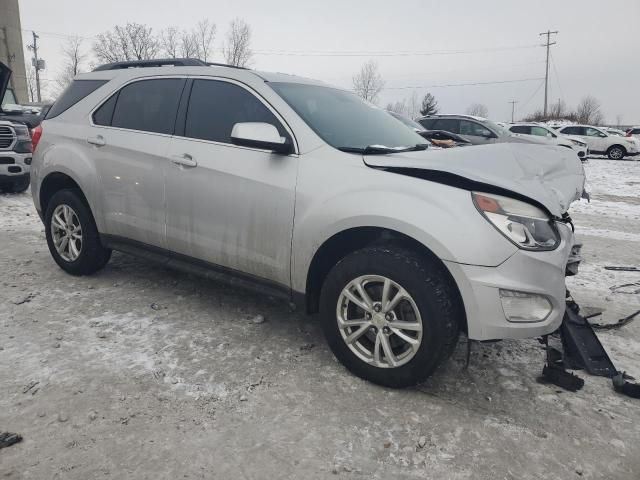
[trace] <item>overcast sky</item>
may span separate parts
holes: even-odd
[[[316,1],[284,0],[105,0],[20,0],[22,28],[40,33],[41,55],[48,63],[43,78],[54,79],[62,61],[60,51],[67,35],[85,36],[84,45],[88,51],[96,34],[128,21],[147,24],[157,30],[170,26],[189,28],[205,17],[216,23],[215,60],[222,61],[221,45],[230,21],[235,17],[243,18],[252,28],[253,67],[261,70],[285,72],[320,79],[338,86],[351,88],[353,76],[368,59],[376,60],[386,83],[379,102],[382,106],[411,95],[414,86],[420,96],[429,91],[435,95],[443,113],[462,113],[472,103],[484,103],[493,120],[510,120],[511,110],[510,100],[516,100],[516,118],[542,107],[545,51],[539,33],[548,29],[559,31],[552,49],[552,64],[550,68],[550,101],[565,100],[571,108],[586,94],[593,95],[601,101],[605,119],[613,124],[620,115],[623,124],[640,124],[640,98],[637,91],[640,78],[640,0],[538,0],[531,2],[514,1],[370,0],[320,0]],[[505,81],[524,81],[489,85],[446,87],[442,85]],[[27,42],[30,32],[25,31],[22,38]]]

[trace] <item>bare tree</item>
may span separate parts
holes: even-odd
[[[199,58],[198,50],[198,46],[197,39],[194,33],[186,30],[182,32],[180,40],[180,56],[183,58]]]
[[[31,65],[27,65],[26,72],[26,80],[27,84],[29,101],[31,102],[35,102],[37,97],[36,88],[35,72],[33,67]]]
[[[198,57],[205,62],[209,60],[211,55],[212,44],[214,40],[217,29],[215,23],[210,22],[207,18],[199,22],[194,32],[194,39],[195,37],[198,53]]]
[[[479,103],[475,103],[470,106],[469,107],[466,111],[467,114],[470,115],[481,117],[488,117],[488,108],[484,105]]]
[[[567,110],[566,103],[562,99],[558,99],[556,103],[551,104],[548,110],[548,119],[562,119],[568,116],[571,113]]]
[[[405,114],[407,110],[406,100],[404,99],[401,101],[391,102],[387,104],[385,110],[399,114]]]
[[[377,102],[379,94],[383,88],[385,83],[378,71],[378,66],[376,62],[372,60],[368,60],[361,68],[360,72],[353,77],[353,88],[356,94],[365,100],[373,103]]]
[[[584,97],[578,105],[576,112],[578,122],[590,125],[599,125],[603,120],[603,116],[600,110],[600,102],[591,95]]]
[[[418,118],[420,111],[420,104],[417,91],[414,90],[408,100],[407,107],[407,115],[412,119]]]
[[[160,49],[160,43],[153,33],[152,28],[142,24],[132,23],[128,23],[124,26],[115,26],[112,31],[102,33],[97,36],[93,46],[95,56],[102,62],[110,62],[152,59],[156,57]]]
[[[179,53],[180,41],[178,28],[174,27],[169,27],[161,31],[160,36],[160,44],[164,55],[169,58],[177,58]]]
[[[244,20],[237,18],[231,22],[223,47],[223,53],[227,63],[230,65],[244,67],[248,65],[252,59],[253,53],[250,47],[251,35],[251,28]]]
[[[87,53],[82,51],[82,39],[79,37],[71,37],[66,42],[61,49],[64,60],[63,68],[59,73],[55,81],[56,85],[55,91],[54,93],[58,94],[64,90],[71,82],[76,75],[82,72],[84,63],[87,58]]]
[[[437,114],[439,110],[437,102],[435,98],[431,93],[427,93],[423,98],[421,105],[420,112],[423,116]]]

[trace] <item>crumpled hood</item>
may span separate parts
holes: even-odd
[[[384,155],[366,155],[362,157],[367,166],[447,184],[465,189],[503,191],[504,194],[513,193],[515,197],[525,197],[544,207],[555,217],[560,217],[568,210],[571,203],[581,198],[584,189],[585,175],[582,163],[573,150],[562,147],[528,144],[502,143],[498,144],[439,150],[430,150]]]

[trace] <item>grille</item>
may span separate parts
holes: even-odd
[[[15,162],[15,160],[13,158],[9,157],[0,157],[0,165],[7,165],[14,164]]]
[[[0,126],[0,149],[8,149],[13,144],[16,137],[14,131],[10,128],[6,126]]]

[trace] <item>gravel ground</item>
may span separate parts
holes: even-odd
[[[105,478],[168,479],[360,478],[535,479],[640,479],[640,402],[616,394],[607,379],[580,374],[587,381],[583,390],[572,394],[537,382],[545,355],[536,340],[474,345],[469,370],[463,370],[465,341],[463,337],[452,359],[426,383],[415,389],[388,390],[357,379],[336,362],[324,343],[316,319],[291,311],[277,301],[169,270],[117,253],[105,270],[91,277],[77,278],[66,275],[56,266],[47,251],[43,231],[28,194],[0,196],[0,431],[21,432],[24,442],[0,451],[0,477],[12,479],[83,479]],[[584,246],[585,261],[580,276],[569,281],[572,292],[581,305],[606,308],[602,322],[613,321],[640,308],[640,295],[609,287],[640,280],[640,273],[607,272],[604,265],[640,265],[640,162],[590,161],[586,167],[594,200],[575,205],[572,213]],[[640,378],[640,324],[640,320],[621,329],[599,335],[618,366]]]

